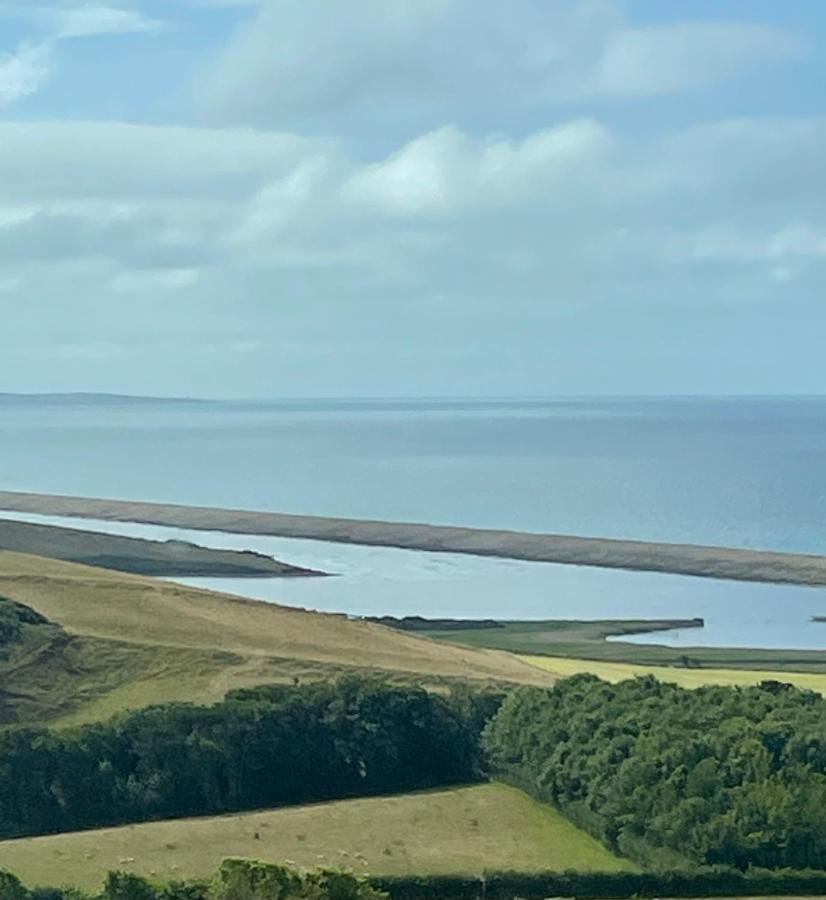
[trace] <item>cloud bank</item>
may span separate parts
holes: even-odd
[[[826,383],[805,360],[814,351],[826,268],[826,117],[810,111],[705,110],[710,89],[808,58],[806,43],[789,28],[753,21],[631,21],[617,2],[402,0],[265,0],[254,4],[188,0],[172,6],[147,3],[56,3],[3,10],[34,29],[0,58],[0,173],[0,375],[30,389],[63,387],[199,394],[613,393],[781,389]],[[46,105],[72,47],[127,40],[136,61],[153,66],[148,41],[170,50],[184,45],[189,16],[216,24],[216,50],[189,65],[180,95],[191,104],[160,117],[77,118],[65,100],[51,114],[10,117],[34,99]],[[793,366],[772,348],[779,336],[798,346]]]

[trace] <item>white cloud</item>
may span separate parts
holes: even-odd
[[[752,66],[796,58],[804,54],[804,46],[798,38],[777,28],[761,25],[718,22],[685,22],[666,25],[622,29],[612,36],[606,44],[590,81],[583,86],[583,92],[620,96],[641,97],[673,93],[682,90],[714,84]]]
[[[799,260],[815,260],[826,257],[826,222],[817,227],[810,224],[794,224],[778,227],[772,223],[766,223],[762,229],[756,229],[742,222],[739,229],[730,225],[715,225],[699,229],[686,240],[674,244],[674,258],[686,260],[714,260],[745,264],[756,262],[777,263]]]
[[[516,112],[587,99],[654,96],[711,85],[752,67],[797,58],[804,50],[799,38],[775,26],[724,22],[679,22],[647,27],[632,26],[624,19],[620,0],[518,0],[505,4],[492,0],[429,0],[412,4],[404,0],[364,0],[357,4],[326,0],[263,0],[258,10],[243,22],[205,80],[198,81],[207,109],[217,120],[294,127],[310,124],[357,133],[379,120],[384,130],[429,129],[450,121],[489,131]]]
[[[169,373],[148,362],[151,354],[188,359],[186,378],[224,379],[216,360],[236,353],[230,378],[248,365],[252,390],[263,390],[259,366],[315,378],[335,370],[335,359],[366,372],[371,362],[393,382],[398,366],[442,389],[441,371],[469,371],[459,390],[476,390],[475,377],[501,388],[491,350],[539,376],[567,353],[574,374],[601,365],[613,391],[610,369],[626,340],[665,360],[675,345],[701,349],[712,317],[733,330],[732,303],[753,310],[819,303],[826,272],[826,119],[813,116],[703,119],[724,107],[700,93],[684,105],[678,93],[705,88],[805,53],[798,38],[778,26],[707,20],[643,26],[626,15],[623,0],[190,0],[26,0],[12,4],[0,2],[0,13],[30,29],[29,40],[0,59],[0,107],[40,90],[60,65],[66,65],[67,86],[38,102],[54,119],[0,122],[0,363],[11,373],[48,371],[57,346],[67,372],[114,371],[124,355],[160,384]],[[143,40],[124,41],[124,68],[88,66],[98,35],[149,32],[165,26],[152,15],[170,19],[161,61]],[[726,107],[760,109],[785,97],[782,78],[770,98],[723,92]],[[191,98],[173,75],[188,79],[201,63],[202,108],[181,109]],[[139,123],[196,121],[205,108],[217,128]],[[93,69],[111,81],[96,102]],[[579,335],[601,330],[588,358]],[[530,390],[567,389],[525,376]],[[805,88],[810,66],[788,71]],[[330,374],[326,391],[351,387]],[[216,59],[204,59],[204,48],[222,43]],[[91,121],[72,120],[77,100]],[[686,328],[704,331],[694,343],[682,335]],[[302,393],[301,379],[282,391]],[[43,367],[30,361],[39,346]]]
[[[65,9],[55,9],[50,11],[49,18],[56,37],[69,38],[122,34],[156,30],[163,27],[163,23],[158,20],[145,17],[135,10],[125,9],[99,4],[85,4]]]
[[[518,271],[528,292],[536,291],[552,271],[587,294],[587,283],[637,271],[640,281],[657,282],[669,267],[718,264],[783,266],[795,259],[816,262],[826,254],[826,162],[821,151],[826,138],[826,119],[738,120],[690,129],[654,142],[625,139],[595,120],[572,120],[513,141],[498,135],[477,139],[454,127],[427,133],[374,162],[348,158],[338,143],[278,133],[70,122],[0,124],[0,229],[0,258],[8,265],[30,262],[97,260],[105,282],[135,293],[148,288],[159,272],[168,287],[186,286],[191,272],[256,270],[319,269],[340,284],[385,284],[411,291],[440,282],[462,292],[494,292]],[[775,168],[780,147],[783,155],[782,173]]]
[[[777,259],[799,256],[804,257],[826,257],[826,227],[815,229],[808,225],[795,225],[783,229],[772,236],[767,247],[769,257]]]
[[[0,188],[0,265],[94,263],[103,288],[132,293],[189,286],[190,272],[209,266],[232,265],[234,249],[249,242],[248,234],[270,229],[276,217],[270,208],[286,205],[289,189],[276,198],[274,184],[293,185],[294,205],[285,215],[295,232],[295,217],[301,210],[300,181],[313,160],[333,159],[337,152],[335,143],[306,140],[291,135],[242,131],[125,125],[110,122],[0,123],[0,169],[5,173]],[[266,227],[256,222],[253,211],[258,196],[266,198]],[[312,227],[304,239],[313,240]]]
[[[7,227],[16,226],[31,220],[38,214],[38,206],[21,206],[7,205],[5,206],[0,206],[0,229]]]
[[[736,120],[692,128],[658,139],[630,139],[598,121],[574,119],[513,140],[500,134],[477,138],[455,127],[429,132],[375,159],[348,155],[339,143],[268,132],[141,126],[101,122],[3,123],[0,133],[0,249],[3,319],[0,347],[42,343],[44,320],[67,347],[123,346],[125,353],[189,344],[231,352],[254,367],[273,360],[273,345],[296,367],[344,354],[356,366],[391,366],[403,358],[415,377],[417,352],[430,347],[440,359],[475,357],[474,344],[519,348],[548,336],[548,353],[564,353],[555,335],[561,321],[589,328],[606,317],[650,327],[642,309],[660,309],[665,322],[677,310],[742,308],[819,287],[826,276],[826,118]]]
[[[145,16],[136,9],[110,3],[102,3],[91,0],[49,0],[44,2],[30,0],[26,2],[0,2],[0,17],[23,20],[42,30],[49,40],[100,35],[129,33],[155,30],[164,24],[159,20]]]
[[[22,19],[37,27],[41,33],[36,40],[23,41],[14,52],[0,52],[0,107],[6,106],[38,92],[48,83],[54,72],[56,51],[64,40],[156,30],[164,23],[146,17],[137,11],[104,4],[83,2],[65,3],[61,5],[37,3],[33,1],[29,3],[0,3],[0,18]]]
[[[39,90],[47,82],[52,70],[52,62],[51,45],[47,43],[37,45],[23,44],[13,53],[0,54],[0,107],[6,106]]]
[[[288,172],[308,155],[335,143],[303,139],[295,135],[247,130],[163,127],[112,122],[44,121],[36,122],[0,122],[0,202],[35,198],[44,204],[72,200],[89,204],[101,199],[148,205],[157,200],[184,200],[194,208],[248,193],[268,180]]]
[[[439,215],[481,206],[494,206],[539,196],[542,190],[552,190],[554,183],[593,163],[596,158],[610,147],[611,139],[607,131],[593,120],[583,120],[540,131],[518,142],[498,139],[476,142],[455,128],[444,128],[416,139],[385,161],[365,167],[353,175],[343,188],[345,196],[353,203],[400,215]]]

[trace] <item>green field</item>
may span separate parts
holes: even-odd
[[[166,879],[210,875],[227,856],[255,857],[269,862],[290,860],[302,867],[335,866],[376,874],[411,874],[481,873],[485,869],[533,871],[570,869],[600,871],[635,870],[634,864],[618,858],[550,807],[537,803],[517,789],[497,784],[476,786],[388,797],[351,800],[243,814],[142,824],[103,830],[0,842],[0,868],[10,869],[28,884],[70,884],[89,889],[98,887],[108,869],[122,869]]]
[[[561,657],[525,656],[521,658],[561,679],[578,674],[589,673],[611,682],[647,675],[652,675],[661,681],[674,683],[687,688],[694,688],[706,685],[754,685],[766,680],[779,680],[826,695],[826,674],[763,670],[739,670],[727,668],[685,668],[596,661]]]
[[[417,629],[418,633],[439,641],[479,648],[499,649],[523,655],[541,655],[608,662],[691,669],[701,668],[755,670],[778,672],[797,672],[826,673],[826,651],[747,648],[686,647],[682,648],[606,640],[607,636],[620,637],[626,634],[659,631],[669,622],[646,620],[610,620],[588,621],[566,620],[546,620],[542,621],[502,621],[499,628]]]

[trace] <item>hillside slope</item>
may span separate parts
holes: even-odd
[[[549,806],[541,805],[517,789],[498,784],[382,797],[363,798],[216,817],[165,821],[92,831],[0,842],[0,867],[7,867],[29,884],[71,883],[87,889],[99,889],[108,870],[117,868],[159,878],[208,877],[227,856],[253,857],[273,862],[291,861],[307,868],[330,864],[373,874],[480,874],[486,869],[518,869],[522,871],[575,868],[582,871],[633,871],[636,866],[615,856]]]
[[[0,674],[6,690],[20,700],[16,720],[70,723],[108,716],[119,710],[172,700],[214,701],[235,687],[299,678],[327,677],[346,671],[375,671],[389,677],[434,684],[456,679],[551,684],[554,677],[504,652],[452,646],[365,622],[224,595],[143,577],[21,554],[0,552],[0,594],[31,608],[62,629],[60,642],[32,657],[0,664]]]

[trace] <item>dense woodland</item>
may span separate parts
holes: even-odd
[[[592,676],[576,676],[549,689],[516,688],[507,695],[458,689],[448,696],[359,678],[301,686],[273,686],[237,691],[210,708],[183,703],[154,707],[96,724],[62,731],[18,726],[0,730],[0,838],[69,831],[113,824],[217,813],[354,796],[405,791],[472,781],[489,773],[513,781],[559,808],[614,850],[651,868],[709,873],[709,865],[750,869],[826,870],[826,699],[775,681],[753,688],[711,687],[689,691],[647,677],[610,685]],[[0,634],[13,641],[28,623],[25,609],[7,605],[0,616]]]
[[[460,692],[446,698],[412,687],[394,687],[363,679],[344,679],[335,684],[266,687],[235,692],[223,702],[211,707],[178,704],[151,708],[103,723],[62,731],[22,728],[0,731],[0,837],[11,837],[82,829],[111,824],[215,813],[352,796],[408,790],[474,780],[480,769],[479,734],[501,698]]]
[[[646,677],[612,685],[584,674],[561,682],[551,690],[520,688],[511,694],[485,732],[484,741],[493,769],[553,803],[614,850],[639,861],[656,865],[727,864],[739,867],[826,868],[826,701],[820,695],[772,682],[753,688],[709,687],[690,691]]]

